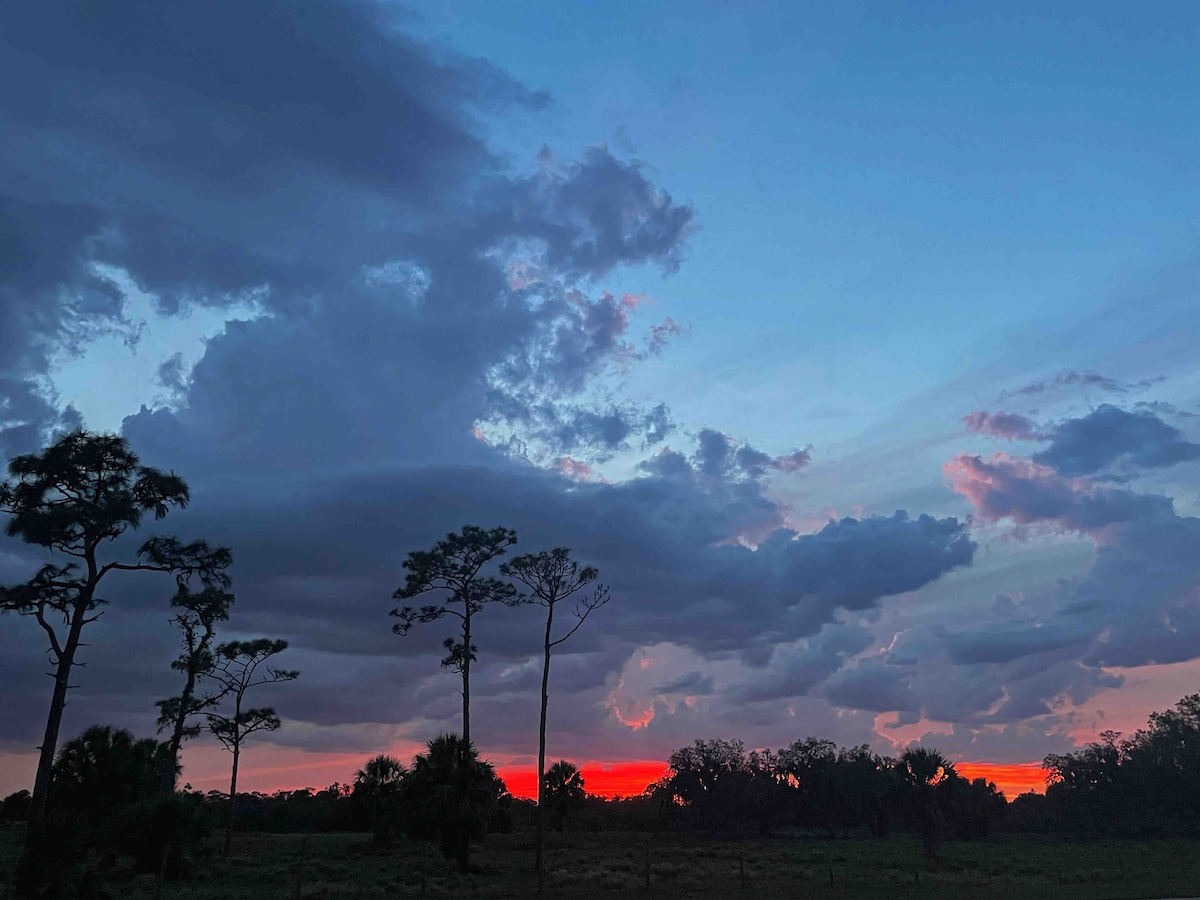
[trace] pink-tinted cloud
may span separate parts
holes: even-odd
[[[1043,435],[1037,431],[1033,422],[1022,415],[1002,412],[994,413],[975,411],[961,419],[970,432],[1010,440],[1032,441],[1045,439]]]
[[[651,326],[646,351],[649,355],[657,355],[663,350],[672,337],[678,336],[689,332],[690,328],[676,322],[669,315],[661,323]]]
[[[569,456],[563,456],[558,460],[556,468],[558,472],[576,481],[591,481],[595,475],[592,466],[586,462],[573,459]]]
[[[988,459],[961,453],[944,466],[944,472],[954,490],[968,499],[981,518],[991,521],[1010,520],[1018,524],[1050,523],[1068,530],[1093,532],[1111,525],[1153,514],[1169,503],[1165,498],[1095,485],[1087,479],[1062,477],[1052,468],[1023,458],[997,453]]]

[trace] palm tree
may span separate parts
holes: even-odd
[[[586,795],[584,779],[580,770],[574,764],[564,760],[560,760],[549,767],[545,774],[543,782],[543,794],[546,804],[546,809],[554,814],[556,830],[563,831],[566,817],[569,812],[582,806]]]
[[[898,769],[901,777],[908,789],[912,813],[927,857],[937,857],[944,831],[944,822],[939,795],[943,786],[959,777],[952,763],[935,749],[916,746],[905,750],[898,763]]]
[[[128,731],[110,726],[92,726],[62,747],[52,770],[51,793],[57,806],[72,810],[72,814],[101,816],[111,813],[113,809],[162,794],[161,779],[155,777],[156,772],[161,773],[169,762],[169,746],[152,739],[137,739]]]
[[[407,771],[401,762],[392,757],[381,754],[367,761],[363,768],[356,772],[352,796],[369,810],[375,842],[381,845],[391,838],[395,822],[399,793]]]
[[[480,760],[476,748],[455,734],[442,734],[427,743],[427,752],[415,755],[412,768],[402,784],[406,812],[409,817],[409,837],[415,839],[436,839],[446,859],[454,859],[460,871],[469,871],[470,840],[482,837],[497,801],[494,768],[488,763]]]

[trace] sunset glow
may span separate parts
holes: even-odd
[[[606,797],[615,796],[627,797],[639,795],[650,785],[666,774],[667,768],[664,762],[634,760],[610,763],[590,761],[580,764],[587,793]],[[516,797],[536,799],[536,770],[532,768],[512,766],[498,768],[498,773],[504,780],[510,792]]]
[[[205,793],[262,793],[338,789],[246,805],[334,807],[359,772],[357,806],[408,778],[407,804],[436,763],[479,755],[520,799],[537,796],[535,760],[578,766],[590,795],[636,797],[676,764],[675,790],[691,778],[704,803],[783,796],[794,824],[832,806],[822,786],[910,785],[983,822],[994,791],[956,792],[949,765],[1014,797],[1045,790],[1049,758],[1065,783],[1014,812],[1058,825],[1061,796],[1109,778],[1092,743],[1116,731],[1132,785],[1142,757],[1191,771],[1146,734],[1178,703],[1199,732],[1200,648],[1200,184],[1196,177],[1199,2],[935,3],[914,0],[608,3],[459,0],[125,0],[0,3],[0,61],[11,95],[0,99],[0,707],[0,799],[29,789],[33,844],[75,750],[128,736],[168,743],[161,779]],[[1164,833],[1185,790],[1162,777],[1162,806],[1145,806],[1147,832]],[[599,813],[640,822],[648,804],[594,804]],[[575,770],[555,771],[563,796],[579,796]],[[909,803],[904,815],[934,830],[939,818]]]
[[[1020,794],[1028,792],[1045,793],[1046,779],[1049,771],[1041,767],[1040,763],[1008,764],[959,762],[955,764],[955,768],[960,775],[970,780],[981,777],[996,784],[1010,801]]]

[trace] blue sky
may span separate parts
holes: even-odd
[[[90,428],[122,429],[149,459],[187,474],[202,499],[183,522],[229,541],[245,560],[242,629],[283,631],[312,672],[275,752],[352,752],[412,741],[453,714],[453,691],[416,642],[347,650],[321,609],[367,624],[386,603],[398,558],[356,528],[388,520],[398,546],[421,546],[473,516],[496,515],[598,562],[637,611],[600,629],[563,691],[576,697],[561,751],[650,760],[695,737],[738,732],[750,743],[783,743],[798,715],[812,732],[889,747],[932,733],[957,757],[1024,763],[1083,739],[1107,714],[1137,721],[1200,665],[1176,645],[1195,605],[1183,558],[1199,544],[1200,364],[1194,347],[1200,271],[1200,11],[1191,3],[764,3],[313,3],[286,28],[228,1],[203,12],[174,3],[81,26],[64,7],[59,44],[49,42],[35,12],[9,13],[8,83],[46,84],[44,99],[3,96],[0,121],[15,137],[0,157],[0,222],[23,242],[1,266],[0,448],[17,453],[79,414]],[[420,683],[427,699],[397,708],[383,723],[330,701],[365,653]],[[526,649],[516,625],[500,628],[488,703],[515,704]],[[337,520],[362,573],[314,572],[297,549]],[[96,664],[95,703],[139,726],[127,684],[149,676]],[[423,509],[329,500],[314,483],[349,497],[367,474]],[[149,595],[130,606],[149,659],[162,641]],[[713,683],[702,697],[656,691],[691,667]],[[739,545],[756,600],[739,613],[731,545]],[[518,761],[529,750],[518,733],[497,726],[489,750]],[[310,529],[272,541],[249,525],[282,516]],[[0,752],[20,753],[31,725],[23,720],[0,737]],[[556,481],[565,458],[590,467],[591,482]],[[1102,449],[1101,465],[1072,470],[1081,446]],[[483,483],[438,474],[446,464],[488,474]],[[659,580],[671,566],[701,574],[674,587]],[[661,403],[672,426],[659,435],[646,415]],[[668,318],[675,325],[657,352],[646,342]],[[606,414],[619,440],[588,430]],[[298,612],[279,599],[292,589],[307,597]],[[1170,532],[1180,556],[1154,555]],[[1128,509],[1100,522],[1081,509]],[[410,281],[371,279],[390,265]],[[966,415],[1010,412],[1008,424]]]
[[[692,328],[662,363],[644,367],[632,389],[665,400],[690,422],[726,428],[753,441],[786,444],[798,430],[818,445],[851,438],[910,398],[1025,344],[1029,333],[1059,333],[1139,293],[1139,282],[1194,255],[1200,128],[1197,16],[1188,4],[1156,4],[1133,11],[1125,4],[1006,4],[1003,12],[954,4],[840,4],[836,11],[789,3],[436,4],[415,4],[415,31],[487,60],[555,98],[548,109],[486,124],[492,141],[525,170],[543,143],[565,159],[600,141],[646,162],[673,196],[696,207],[700,226],[681,271],[665,282],[634,271],[610,287],[651,294],[659,310]],[[1049,367],[1094,364],[1104,325],[1077,359],[1049,361]],[[127,410],[98,408],[94,417],[112,426]],[[189,324],[200,332],[217,327],[212,318]],[[187,343],[183,327],[165,341]],[[1013,366],[1046,368],[1028,357]]]

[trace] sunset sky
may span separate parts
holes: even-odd
[[[554,657],[548,755],[581,763],[592,791],[635,793],[660,774],[670,751],[701,737],[776,749],[811,735],[892,755],[919,740],[1013,793],[1041,784],[1040,761],[1112,729],[1128,732],[1200,685],[1200,90],[1200,5],[1181,2],[656,2],[377,2],[373,0],[132,0],[108,5],[48,0],[0,9],[0,454],[34,451],[57,429],[120,430],[148,464],[175,469],[192,485],[192,506],[144,529],[230,545],[237,600],[225,637],[285,637],[297,682],[260,690],[285,725],[247,748],[240,781],[247,791],[346,782],[371,754],[409,756],[435,734],[460,727],[456,678],[438,667],[446,622],[394,636],[388,614],[405,555],[466,524],[515,527],[521,553],[563,545],[599,570],[613,597]],[[115,575],[104,584],[111,607],[89,631],[63,737],[102,722],[153,734],[156,701],[177,691],[168,579]],[[486,609],[478,618],[471,735],[519,793],[531,792],[536,754],[541,610]],[[49,697],[43,633],[31,619],[0,618],[0,795],[30,785]],[[185,751],[183,780],[206,790],[226,784],[227,755],[203,738]],[[27,579],[42,558],[25,544],[0,539],[0,584]]]

